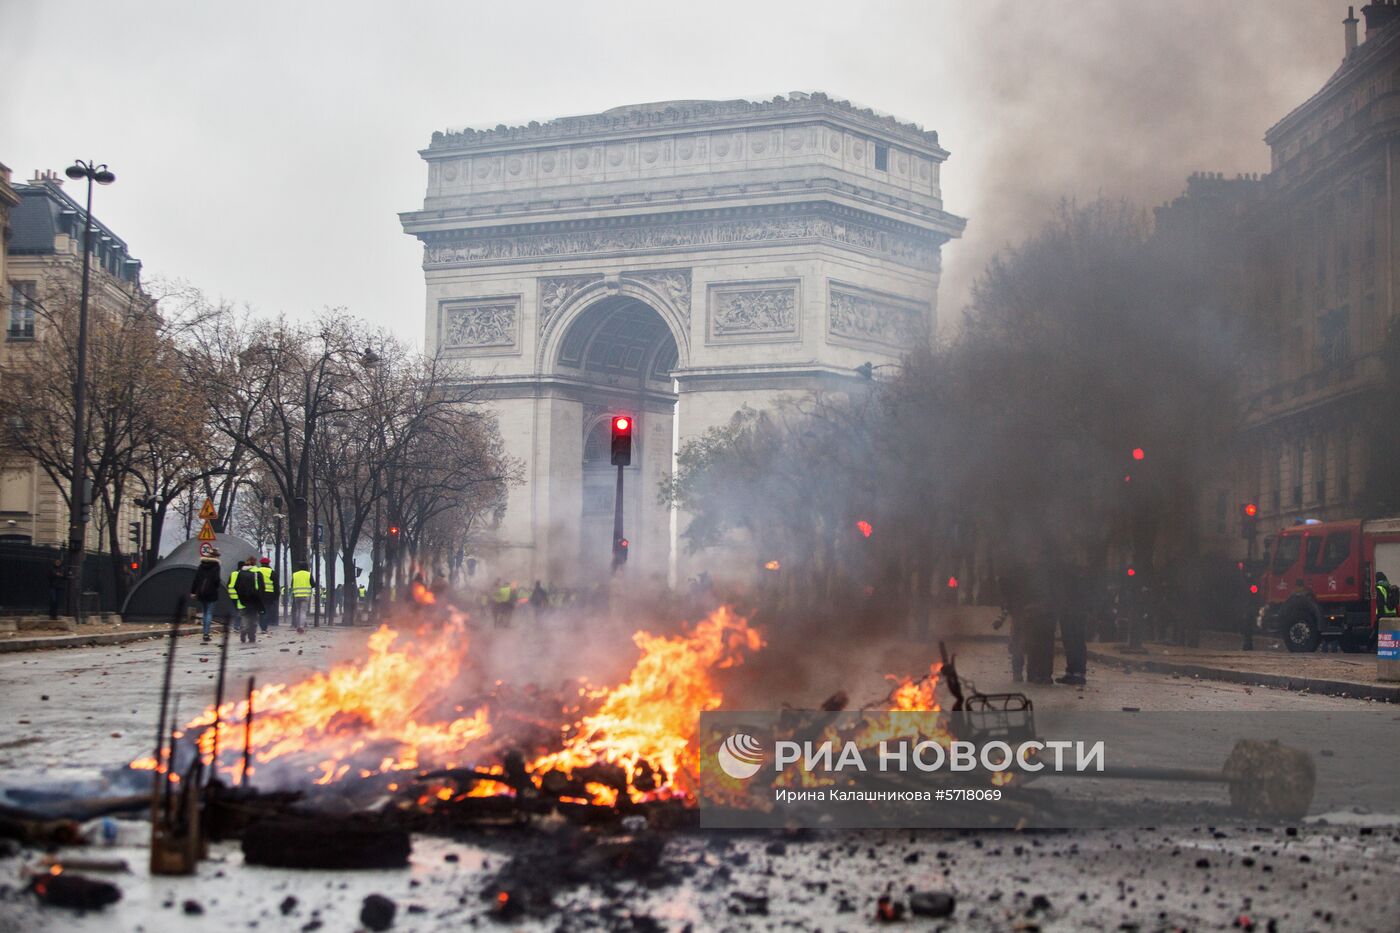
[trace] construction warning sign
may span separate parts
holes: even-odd
[[[211,523],[207,519],[203,524],[198,536],[198,540],[203,541],[212,541],[216,540],[216,535]]]
[[[207,521],[213,519],[217,518],[217,513],[211,500],[206,497],[199,513],[199,518]]]

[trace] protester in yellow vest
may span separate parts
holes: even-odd
[[[236,591],[236,582],[239,572],[242,571],[246,563],[246,560],[240,560],[236,568],[230,575],[227,586],[227,593],[234,606],[235,610],[240,610],[243,608],[242,604],[239,600]]]
[[[263,556],[260,560],[260,566],[256,568],[261,577],[263,593],[267,594],[263,598],[264,610],[264,616],[268,626],[277,626],[279,622],[277,601],[275,597],[277,592],[277,576],[275,571],[270,565],[270,559]]]
[[[291,588],[294,628],[298,634],[304,634],[306,630],[306,619],[311,598],[317,587],[306,562],[299,562],[291,577]]]

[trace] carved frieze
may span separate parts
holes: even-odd
[[[916,301],[839,287],[833,284],[829,293],[828,328],[831,335],[849,340],[903,349],[913,346],[920,337],[929,306]]]
[[[778,283],[747,283],[711,287],[709,306],[709,335],[715,339],[746,339],[796,336],[798,332],[799,301],[797,282]]]
[[[806,213],[787,216],[621,226],[602,226],[590,229],[535,233],[523,232],[513,236],[479,236],[456,242],[430,244],[425,247],[424,260],[426,267],[587,255],[620,254],[643,250],[677,249],[803,240],[822,240],[857,248],[918,269],[931,269],[938,257],[937,239],[876,228],[845,218],[826,214]]]
[[[442,303],[441,308],[441,342],[445,349],[498,353],[511,351],[517,346],[519,329],[520,301],[518,296],[497,298],[459,300]]]
[[[664,270],[629,272],[624,274],[625,278],[642,284],[664,296],[681,315],[684,321],[688,323],[691,311],[691,294],[692,286],[691,273],[689,269]]]
[[[602,274],[550,277],[540,279],[538,285],[538,328],[541,332],[558,311],[580,290],[588,285],[602,280]]]

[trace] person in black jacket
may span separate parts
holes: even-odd
[[[218,549],[211,549],[209,555],[203,557],[195,572],[190,592],[191,598],[199,601],[202,605],[203,640],[207,643],[211,638],[211,626],[215,607],[219,599],[223,586]]]
[[[240,642],[256,643],[259,625],[263,620],[263,578],[256,568],[256,558],[250,557],[238,572],[235,580],[234,589],[241,606]]]

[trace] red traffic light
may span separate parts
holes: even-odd
[[[1137,447],[1132,450],[1131,455],[1134,460],[1141,461],[1145,459],[1145,452],[1143,448]]]
[[[632,453],[632,436],[633,420],[628,416],[618,415],[611,418],[611,440],[610,463],[615,466],[630,466]]]
[[[1248,591],[1252,594],[1257,594],[1259,590],[1258,584],[1251,584]]]
[[[950,589],[958,589],[959,583],[956,576],[950,576],[947,581],[947,587]]]
[[[873,532],[873,527],[867,520],[860,520],[855,523],[857,529],[864,538],[870,538]]]
[[[139,562],[134,561],[130,563],[130,568],[133,572],[139,570]]]
[[[626,537],[619,539],[618,543],[619,547],[625,549],[629,547],[630,543]]]
[[[1242,509],[1244,515],[1249,518],[1253,518],[1257,516],[1258,508],[1255,503],[1250,502],[1245,504]]]
[[[1128,567],[1126,573],[1129,578],[1135,576],[1135,569],[1132,567]]]
[[[395,525],[394,526],[390,526],[388,530],[390,535],[395,537],[399,535],[400,531],[399,527]]]

